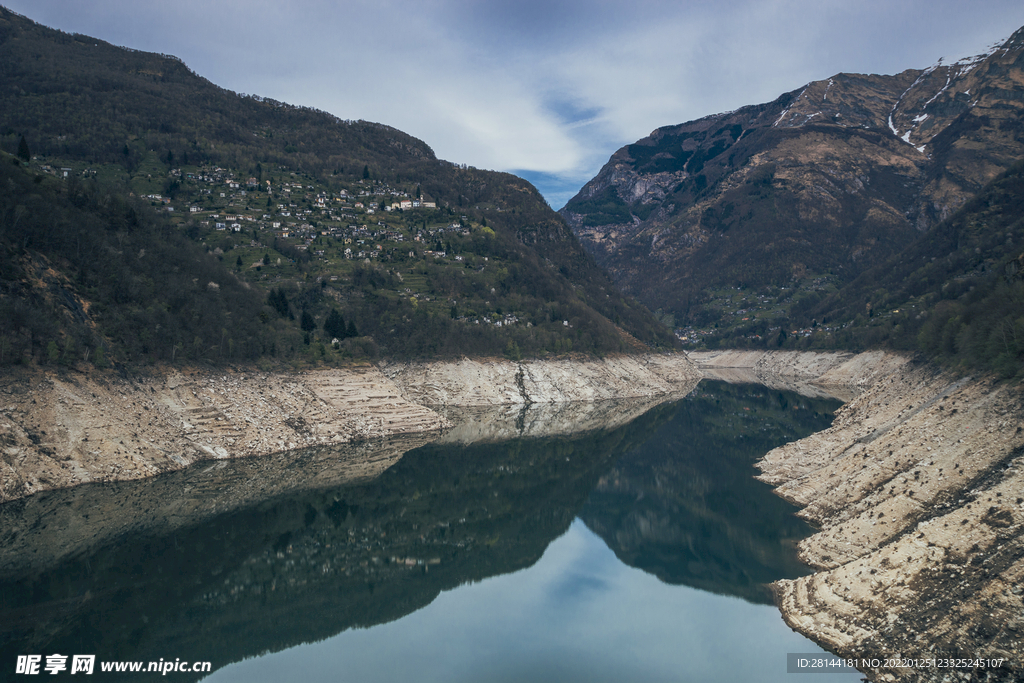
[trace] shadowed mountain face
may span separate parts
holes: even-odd
[[[645,443],[619,460],[599,482],[579,515],[589,528],[602,537],[622,562],[653,574],[667,583],[688,585],[708,591],[738,596],[753,602],[772,603],[772,596],[766,584],[781,578],[796,578],[809,570],[796,559],[795,544],[813,530],[794,515],[798,509],[774,495],[770,487],[752,478],[753,462],[774,447],[828,427],[839,400],[808,398],[759,386],[707,382],[678,404],[673,415]]]
[[[561,211],[583,243],[620,286],[647,305],[675,315],[678,322],[708,323],[715,289],[727,286],[756,289],[797,286],[823,276],[840,285],[904,246],[948,216],[1024,153],[1024,33],[1023,29],[988,54],[922,70],[914,69],[892,76],[841,74],[783,95],[775,101],[664,128],[616,152],[602,170]]]

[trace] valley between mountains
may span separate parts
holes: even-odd
[[[1002,659],[1006,666],[948,671],[884,667],[864,670],[872,681],[1024,680],[1024,477],[1024,28],[977,57],[886,75],[836,74],[763,103],[663,128],[623,148],[557,214],[523,178],[439,160],[427,144],[391,127],[223,90],[171,57],[128,50],[84,36],[54,31],[0,7],[0,459],[0,503],[24,507],[45,490],[152,477],[197,463],[301,451],[330,481],[376,478],[410,449],[437,438],[459,443],[586,432],[605,421],[620,426],[693,389],[703,376],[846,399],[831,428],[765,454],[759,474],[818,529],[798,547],[814,574],[772,585],[789,626],[841,656],[882,658],[948,655]],[[500,407],[500,418],[453,424],[449,408]],[[361,444],[387,441],[378,457],[334,463],[332,448],[362,455]],[[245,489],[245,505],[264,490]]]

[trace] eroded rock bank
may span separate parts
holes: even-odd
[[[829,396],[849,401],[872,385],[880,378],[902,367],[909,359],[902,355],[881,351],[859,353],[845,352],[805,352],[783,351],[723,350],[691,352],[687,355],[701,370],[704,376],[731,382],[749,382],[763,384],[769,387],[796,391],[809,396]]]
[[[0,379],[0,503],[44,490],[67,487],[86,482],[131,480],[179,469],[203,460],[262,455],[299,448],[337,445],[372,438],[439,430],[452,424],[430,406],[513,405],[660,396],[691,390],[700,375],[684,355],[610,358],[590,361],[546,361],[466,360],[454,363],[392,364],[291,373],[269,373],[247,370],[192,371],[166,370],[129,378],[112,373],[83,374],[26,369]]]
[[[613,430],[629,424],[668,399],[670,395],[664,394],[652,397],[615,399],[589,402],[525,403],[494,406],[439,406],[437,410],[454,424],[451,428],[445,430],[438,443],[464,445],[487,442],[500,442],[512,439],[565,436],[600,430]],[[688,394],[700,381],[696,379],[679,389],[678,396]]]
[[[511,361],[466,359],[452,362],[402,363],[381,364],[382,372],[398,386],[406,397],[424,405],[445,406],[449,405],[468,406],[543,403],[586,402],[628,398],[646,398],[691,390],[701,374],[684,355],[667,355],[619,356],[598,360]]]
[[[440,429],[448,423],[431,409],[404,399],[396,387],[373,366],[297,373],[266,373],[231,370],[156,372],[128,379],[112,373],[90,374],[27,371],[5,378],[0,387],[0,502],[40,491],[94,481],[130,480],[175,470],[203,460],[267,454],[302,447],[340,444],[370,438]]]
[[[832,365],[815,381],[828,380],[857,367],[872,383],[839,410],[831,428],[769,452],[759,464],[762,480],[777,486],[781,496],[804,508],[801,514],[821,530],[799,544],[800,557],[820,571],[812,575],[775,584],[778,603],[788,625],[842,656],[878,658],[931,658],[951,656],[1005,660],[1001,668],[966,670],[880,667],[863,670],[874,681],[1024,680],[1024,432],[1024,404],[1021,387],[984,377],[963,377],[923,363],[861,354]],[[800,367],[800,358],[778,358],[778,367]],[[814,357],[802,366],[818,368],[823,359]]]

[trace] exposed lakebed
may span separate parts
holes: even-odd
[[[754,462],[772,448],[827,427],[838,402],[755,386],[705,382],[688,397],[670,404],[609,406],[605,428],[545,437],[527,407],[512,421],[526,436],[440,439],[428,434],[201,465],[142,481],[97,484],[39,494],[0,507],[0,653],[12,667],[17,654],[96,654],[99,660],[182,659],[213,662],[213,680],[394,680],[408,676],[434,680],[783,680],[787,652],[817,652],[816,646],[787,628],[772,605],[767,583],[810,573],[796,558],[795,544],[813,531],[768,486],[754,480]],[[173,673],[175,680],[194,680],[195,674]]]

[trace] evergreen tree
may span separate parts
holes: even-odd
[[[363,174],[363,179],[368,179],[370,178],[370,174],[369,170],[368,165],[364,165]]]
[[[327,317],[324,323],[323,328],[326,335],[331,338],[343,339],[346,338],[346,325],[343,317],[336,309],[332,309],[330,314]]]
[[[347,327],[346,336],[349,337],[358,337],[359,335],[356,327],[353,321],[349,320]]]
[[[26,140],[23,134],[20,139],[17,152],[17,156],[26,161],[30,161],[31,154]]]
[[[282,316],[286,316],[290,313],[287,298],[282,288],[272,289],[268,297],[267,304],[273,308]]]
[[[315,319],[304,309],[301,316],[300,326],[303,331],[308,333],[313,331],[316,327]]]

